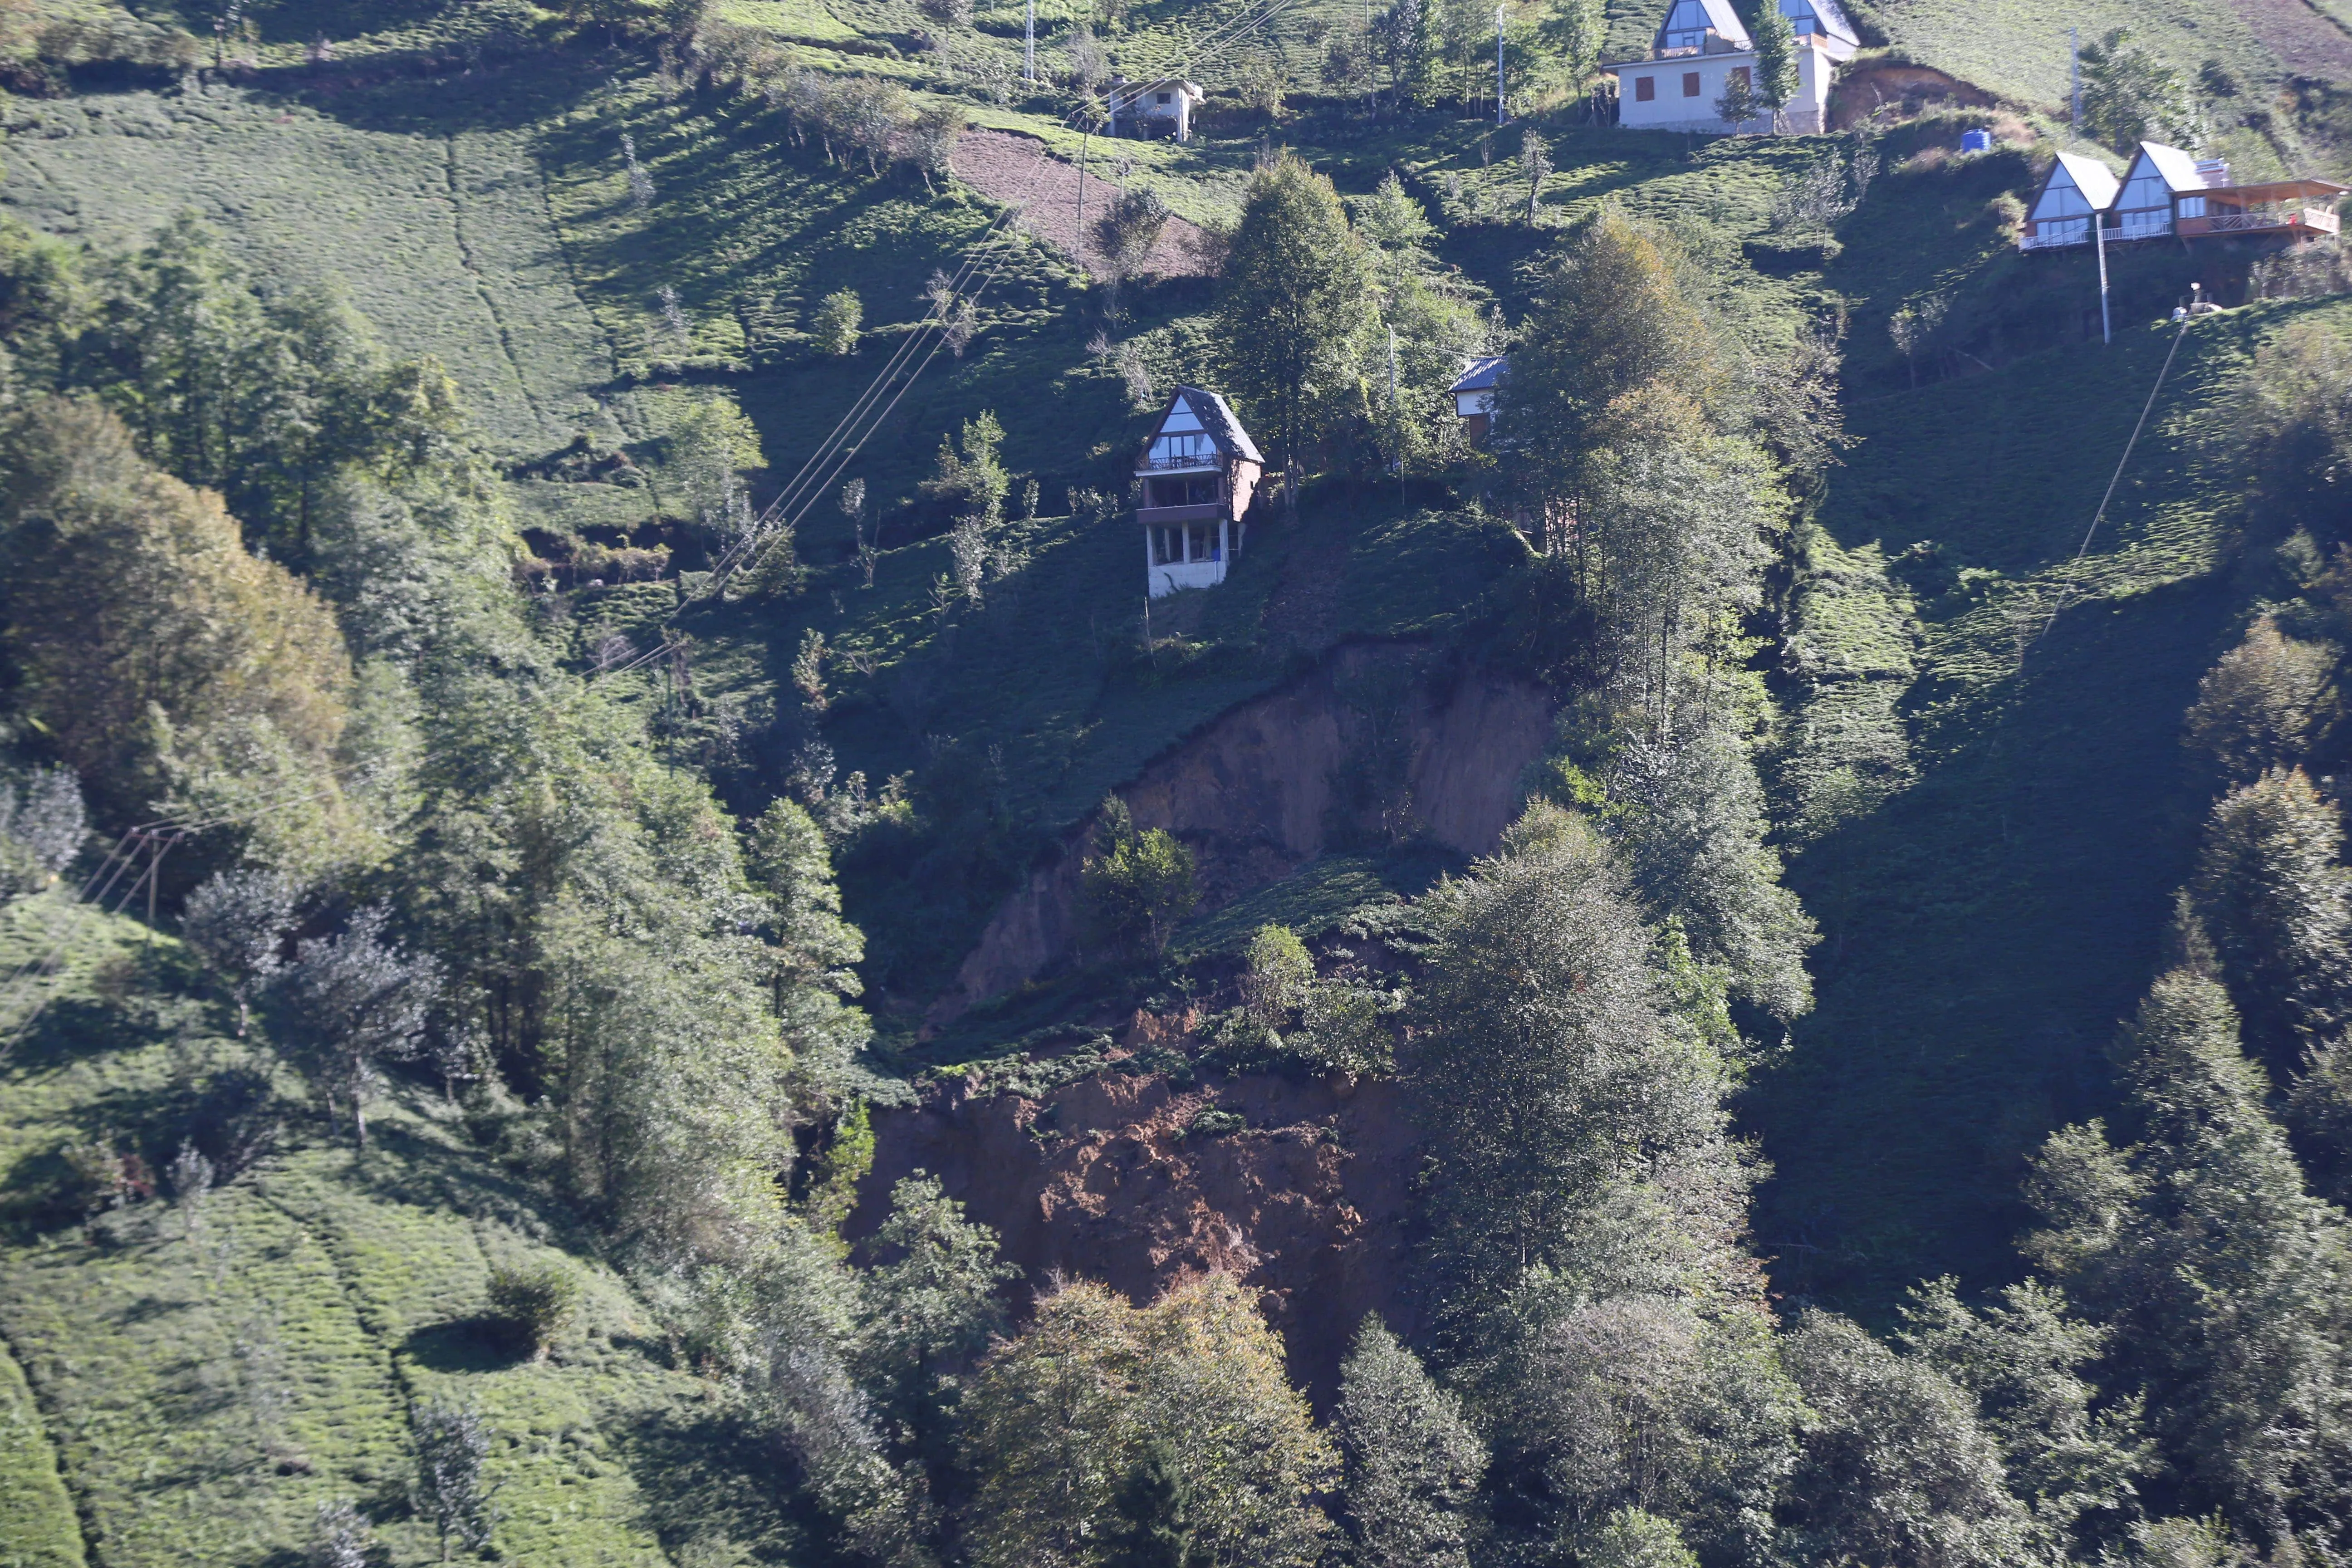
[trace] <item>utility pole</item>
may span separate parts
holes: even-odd
[[[2108,292],[2108,283],[2104,245],[2104,215],[2095,210],[2091,215],[2098,268],[2102,322],[2103,344],[2111,345],[2112,340]]]
[[[1024,38],[1024,80],[1033,85],[1036,80],[1034,51],[1035,11],[1035,0],[1027,0]]]
[[[2072,112],[2071,130],[2078,141],[2083,135],[2084,107],[2079,54],[2079,27],[2070,27],[2070,64]]]
[[[1498,3],[1496,11],[1496,79],[1497,104],[1496,123],[1499,127],[1506,124],[1504,58],[1504,38],[1505,5]]]

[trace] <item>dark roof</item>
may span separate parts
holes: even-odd
[[[1473,357],[1465,372],[1448,390],[1455,394],[1491,390],[1507,368],[1508,359],[1507,355]]]
[[[1845,42],[1859,45],[1858,34],[1837,0],[1804,0],[1827,31]],[[1781,7],[1785,15],[1789,7],[1784,4]]]
[[[1213,392],[1187,385],[1178,385],[1171,395],[1170,401],[1152,434],[1156,437],[1181,399],[1188,405],[1203,430],[1225,455],[1263,465],[1265,459],[1223,397]]]
[[[1669,34],[1708,29],[1742,50],[1752,46],[1750,37],[1728,0],[1672,0],[1654,37],[1654,50],[1665,50]]]

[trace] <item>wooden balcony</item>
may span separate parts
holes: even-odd
[[[1218,521],[1225,516],[1225,500],[1218,500],[1204,502],[1157,507],[1140,507],[1137,509],[1138,521],[1145,525],[1171,525],[1192,522]]]
[[[2292,232],[2334,235],[2340,231],[2340,220],[2335,213],[2315,206],[2285,206],[2239,212],[2219,212],[2198,217],[2181,217],[2177,223],[2177,233],[2185,237],[2221,234]]]

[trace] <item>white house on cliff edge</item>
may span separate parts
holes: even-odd
[[[1757,58],[1751,38],[1728,0],[1674,0],[1645,58],[1601,67],[1619,82],[1619,121],[1622,127],[1718,133],[1769,132],[1774,127],[1767,118],[1735,124],[1722,120],[1716,108],[1736,77],[1753,84]],[[1801,134],[1825,131],[1830,89],[1836,67],[1853,58],[1859,47],[1858,34],[1835,0],[1777,0],[1796,35],[1799,90],[1782,110],[1782,126]]]
[[[1156,599],[1183,589],[1210,587],[1223,582],[1230,561],[1242,546],[1246,515],[1263,467],[1262,456],[1221,395],[1181,384],[1174,390],[1149,443],[1139,455],[1134,470],[1139,516],[1146,540],[1148,593]]]

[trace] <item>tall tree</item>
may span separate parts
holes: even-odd
[[[1610,773],[1609,789],[1619,812],[1618,829],[1641,905],[1654,921],[1676,921],[1696,958],[1723,966],[1736,995],[1784,1020],[1801,1016],[1811,1006],[1811,983],[1804,965],[1805,952],[1818,938],[1815,925],[1794,893],[1780,883],[1780,855],[1768,841],[1770,826],[1755,766],[1745,747],[1721,723],[1671,723],[1663,733],[1633,737],[1621,748]],[[1660,684],[1672,691],[1672,675]]]
[[[2236,1014],[2220,984],[2186,969],[2159,977],[2137,1012],[2121,1046],[2131,1141],[2116,1146],[2099,1123],[2062,1130],[2036,1158],[2026,1194],[2044,1222],[2025,1246],[2084,1313],[2113,1332],[2108,1363],[2126,1387],[2145,1394],[2150,1427],[2170,1468],[2161,1493],[2185,1515],[2221,1507],[2237,1526],[2274,1545],[2298,1536],[2336,1553],[2352,1542],[2352,1310],[2341,1285],[2352,1259],[2342,1213],[2309,1196],[2283,1135],[2264,1110],[2265,1076],[2240,1051]]]
[[[2193,909],[2221,958],[2221,975],[2242,1016],[2249,1046],[2281,1078],[2299,1070],[2303,1058],[2352,1019],[2352,872],[2342,867],[2343,828],[2337,809],[2299,769],[2271,772],[2215,804],[2191,888]]]
[[[357,912],[339,935],[299,942],[293,962],[272,979],[268,996],[272,1037],[321,1094],[331,1120],[339,1103],[350,1107],[354,1143],[364,1149],[367,1140],[366,1106],[379,1088],[383,1064],[415,1054],[424,1037],[429,1012],[441,993],[442,969],[432,958],[408,953],[385,938],[389,911],[378,906]]]
[[[2184,740],[2191,749],[2206,756],[2227,784],[2248,784],[2269,770],[2298,765],[2332,709],[2330,684],[2338,655],[2331,645],[2305,641],[2282,634],[2273,616],[2263,616],[2249,627],[2245,637],[2200,679],[2198,698],[2187,715]]]
[[[1432,935],[1406,1066],[1429,1147],[1447,1150],[1422,1194],[1437,1347],[1481,1398],[1497,1434],[1497,1489],[1526,1501],[1515,1526],[1529,1553],[1573,1550],[1577,1534],[1622,1506],[1668,1513],[1711,1553],[1769,1552],[1772,1500],[1786,1468],[1799,1405],[1778,1367],[1752,1266],[1738,1251],[1749,1174],[1727,1134],[1719,1031],[1685,1026],[1678,997],[1653,966],[1654,943],[1605,846],[1574,816],[1538,806],[1507,835],[1503,851],[1424,900]]]
[[[1655,448],[1680,432],[1692,430],[1725,382],[1710,324],[1693,303],[1680,274],[1682,263],[1670,239],[1607,210],[1581,223],[1553,255],[1496,397],[1496,427],[1507,436],[1509,470],[1544,516],[1547,549],[1571,539],[1599,477],[1599,463],[1628,451]]]
[[[1801,1315],[1783,1354],[1811,1408],[1801,1464],[1790,1485],[1790,1542],[1801,1562],[1916,1564],[1920,1568],[2000,1568],[2032,1561],[2026,1512],[2006,1489],[1999,1447],[1983,1427],[1968,1394],[1927,1363],[1897,1356],[1850,1321],[1815,1310]]]
[[[2267,510],[2287,524],[2301,523],[2324,539],[2344,539],[2347,495],[2352,495],[2352,347],[2329,322],[2309,319],[2290,324],[2274,341],[2258,346],[2250,371],[2239,381],[2225,426],[2233,440],[2240,468]]]
[[[1982,1423],[2000,1447],[2009,1489],[2029,1510],[2036,1551],[2046,1561],[2079,1561],[2114,1540],[2137,1502],[2135,1480],[2148,1469],[2152,1455],[2140,1428],[2141,1405],[2136,1397],[2105,1402],[2087,1374],[2113,1340],[2110,1331],[2071,1314],[2062,1291],[2039,1280],[2010,1286],[1996,1303],[1979,1312],[1959,1300],[1955,1281],[1948,1277],[1915,1289],[1905,1306],[1898,1342],[1975,1398]]]
[[[2089,135],[2108,147],[2128,152],[2143,140],[2152,139],[2195,147],[2204,140],[2201,117],[2185,75],[2135,41],[2127,29],[2115,28],[2081,50],[2084,124],[2074,128],[2077,135]]]
[[[1190,1539],[1185,1561],[1198,1568],[1303,1568],[1318,1558],[1329,1523],[1312,1499],[1334,1479],[1335,1455],[1284,1374],[1282,1350],[1250,1294],[1220,1273],[1181,1285],[1140,1310],[1089,1282],[1068,1283],[1043,1300],[1029,1329],[990,1358],[963,1404],[964,1458],[977,1480],[967,1531],[974,1561],[986,1568],[1020,1564],[1111,1566],[1115,1544],[1132,1541],[1135,1506],[1151,1488],[1134,1483],[1158,1448],[1181,1485],[1181,1530]]]
[[[1367,1316],[1341,1368],[1341,1390],[1332,1422],[1344,1459],[1344,1521],[1350,1542],[1349,1561],[1359,1568],[1466,1568],[1477,1489],[1488,1457],[1454,1395],[1436,1385],[1413,1354],[1373,1316]]]
[[[1607,848],[1576,816],[1539,806],[1512,830],[1501,853],[1432,892],[1425,905],[1435,940],[1416,1004],[1417,1027],[1408,1065],[1433,1145],[1451,1152],[1428,1190],[1432,1265],[1450,1286],[1440,1321],[1457,1332],[1513,1292],[1530,1268],[1580,1269],[1598,1261],[1577,1242],[1630,1184],[1672,1173],[1670,1204],[1690,1205],[1654,1242],[1699,1246],[1737,1228],[1745,1180],[1724,1134],[1725,1066],[1706,1045],[1666,1026],[1650,941]]]
[[[272,979],[283,966],[283,949],[304,890],[293,878],[268,870],[247,869],[218,872],[189,894],[182,911],[183,940],[227,984],[239,1010],[238,1034],[241,1038],[249,1027],[250,1004],[256,990]]]
[[[1471,292],[1458,278],[1437,266],[1431,248],[1438,233],[1417,198],[1392,172],[1368,196],[1350,201],[1358,234],[1368,243],[1379,319],[1391,331],[1394,360],[1393,397],[1381,395],[1375,443],[1385,461],[1415,469],[1461,456],[1461,424],[1450,389],[1465,360],[1485,348],[1485,331]]]
[[[1791,23],[1776,0],[1760,0],[1749,28],[1756,56],[1751,89],[1757,104],[1771,115],[1775,132],[1782,128],[1782,113],[1800,90],[1798,43]]]
[[[1538,25],[1538,36],[1557,60],[1560,82],[1571,95],[1581,95],[1590,82],[1606,42],[1607,18],[1601,0],[1550,0]],[[1480,61],[1489,70],[1492,67],[1491,58]]]
[[[47,889],[79,855],[89,834],[86,808],[78,780],[69,769],[39,767],[20,777],[0,767],[0,903]]]
[[[1351,405],[1363,406],[1362,353],[1374,319],[1369,265],[1331,182],[1286,153],[1261,166],[1251,178],[1231,247],[1216,316],[1220,355],[1231,385],[1253,422],[1267,434],[1294,498],[1300,468],[1314,440]]]
[[[935,1425],[942,1388],[977,1357],[1004,1321],[995,1293],[1000,1283],[1019,1274],[1019,1269],[998,1260],[998,1237],[988,1227],[967,1219],[961,1204],[948,1197],[936,1179],[919,1171],[893,1186],[889,1215],[866,1245],[876,1264],[864,1277],[868,1312],[858,1363],[871,1385],[886,1393],[893,1415],[925,1426]]]
[[[332,762],[347,721],[352,671],[332,614],[285,569],[250,554],[216,494],[192,489],[145,463],[119,419],[88,404],[45,400],[16,429],[5,464],[0,515],[12,566],[5,590],[6,636],[24,679],[20,701],[47,726],[60,752],[80,773],[103,820],[118,824],[145,816],[161,795],[195,773],[257,763],[235,781],[248,791],[282,796],[252,830],[308,829],[331,847],[341,826]]]

